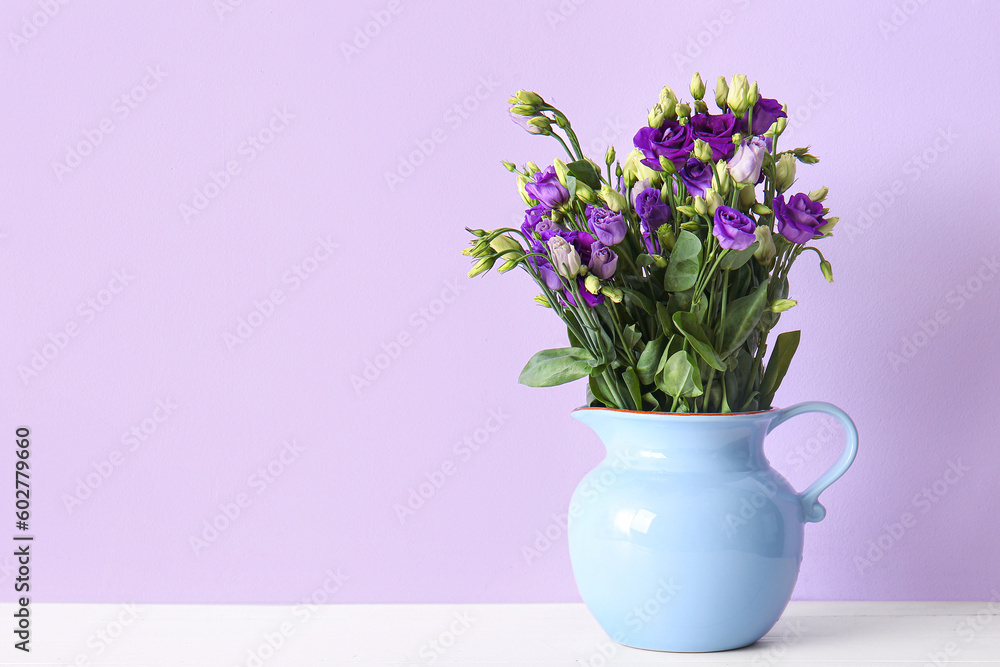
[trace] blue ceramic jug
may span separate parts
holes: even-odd
[[[804,523],[821,521],[827,513],[817,497],[849,468],[857,453],[857,431],[850,417],[829,403],[809,402],[783,409],[737,414],[676,414],[637,412],[599,408],[580,408],[572,416],[592,428],[607,447],[607,457],[584,477],[573,495],[569,515],[568,535],[573,571],[582,598],[607,634],[621,644],[645,649],[692,652],[734,649],[756,642],[775,624],[791,596],[801,563]],[[807,412],[824,412],[840,420],[848,439],[842,456],[828,471],[802,493],[797,493],[770,465],[762,450],[767,433],[792,417]]]

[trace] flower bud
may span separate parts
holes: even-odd
[[[664,86],[661,90],[659,96],[659,103],[662,109],[671,109],[676,105],[678,98],[672,89],[668,86]]]
[[[757,249],[754,253],[754,257],[763,265],[767,265],[773,260],[776,255],[776,250],[771,231],[766,225],[760,224],[755,228],[755,232],[756,239],[759,244]]]
[[[769,309],[771,312],[780,313],[790,309],[799,303],[795,300],[780,298],[770,304]]]
[[[529,91],[520,90],[515,93],[515,97],[519,103],[532,106],[540,106],[545,104],[543,98],[536,93]]]
[[[522,197],[526,199],[531,199],[527,193],[525,189],[526,184],[529,182],[528,178],[523,175],[518,175],[517,180],[518,190]]]
[[[581,266],[581,259],[579,254],[576,249],[560,236],[554,236],[548,239],[547,246],[550,260],[557,273],[564,278],[571,279],[575,278],[579,273]]]
[[[560,183],[563,187],[567,187],[568,168],[565,162],[558,158],[555,158],[553,162],[555,172]]]
[[[609,146],[606,152],[605,157],[605,163],[609,166],[615,162],[616,153],[613,146]]]
[[[595,275],[592,274],[587,276],[584,283],[586,290],[592,294],[596,295],[600,292],[601,288],[601,282],[599,278]]]
[[[526,164],[526,172],[529,176],[541,171],[537,164],[532,161],[528,161]]]
[[[708,208],[709,213],[714,216],[716,210],[720,205],[724,205],[724,201],[720,194],[711,188],[706,191],[705,198]]]
[[[670,224],[664,224],[659,227],[657,231],[657,235],[660,242],[663,247],[668,250],[673,250],[676,241],[676,237]]]
[[[494,237],[490,242],[490,246],[495,252],[500,253],[511,251],[523,252],[522,246],[513,238],[505,234],[501,234]]]
[[[760,97],[758,89],[758,85],[756,81],[750,86],[746,99],[746,109],[752,108],[756,103]]]
[[[601,290],[602,293],[614,303],[621,303],[624,297],[624,294],[622,290],[611,286],[604,286]]]
[[[702,100],[696,100],[694,103],[694,109],[696,113],[701,114],[706,114],[708,111],[708,105]]]
[[[648,126],[654,128],[658,128],[663,124],[665,117],[663,110],[660,104],[655,104],[648,114],[647,119]]]
[[[597,202],[597,197],[595,192],[589,186],[579,180],[576,185],[576,197],[585,202],[586,203],[593,204]]]
[[[479,260],[469,272],[468,271],[467,278],[472,278],[488,271],[491,269],[497,260],[497,255],[490,255]]]
[[[695,196],[693,199],[693,207],[696,213],[702,215],[707,215],[708,211],[708,206],[706,201],[703,197]]]
[[[832,217],[826,218],[825,224],[817,228],[817,232],[826,236],[831,235],[834,228],[839,221],[839,217]]]
[[[529,133],[546,135],[551,133],[551,119],[540,115],[530,118],[527,122]],[[538,130],[537,132],[531,130],[534,128]]]
[[[759,216],[764,216],[769,215],[773,212],[772,209],[763,204],[759,203],[755,203],[751,205],[751,210]]]
[[[808,198],[814,202],[820,202],[824,201],[828,194],[828,188],[824,186],[820,188],[812,191],[808,193]]]
[[[529,105],[521,104],[516,104],[511,107],[510,112],[513,114],[521,116],[529,116],[534,115],[535,111],[533,107]]]
[[[662,171],[668,173],[676,173],[676,167],[673,162],[664,156],[660,156],[658,161],[659,161]]]
[[[694,143],[693,154],[697,159],[703,162],[712,162],[712,148],[708,143],[700,139],[695,139]]]
[[[705,85],[699,73],[695,71],[690,84],[690,92],[695,100],[701,100],[705,93]]]
[[[726,100],[729,107],[738,118],[742,116],[747,109],[747,95],[749,91],[749,85],[746,76],[742,74],[735,74],[732,79],[732,84],[728,91]]]
[[[691,111],[690,105],[683,103],[678,103],[674,108],[676,116],[680,118],[685,118],[689,116]]]
[[[664,268],[668,265],[668,261],[662,256],[657,254],[651,256],[653,261],[656,266],[660,268]]]
[[[796,159],[792,154],[784,153],[779,158],[775,166],[775,186],[778,193],[782,193],[790,188],[794,182],[796,177]]]
[[[544,295],[536,295],[533,300],[538,304],[544,307],[550,308],[553,306],[549,302],[547,297]]]
[[[756,202],[756,192],[753,186],[748,185],[742,187],[739,192],[738,201],[742,210],[749,210]]]
[[[729,91],[729,87],[725,78],[726,77],[720,75],[717,80],[717,83],[715,91],[715,100],[718,107],[721,111],[725,112],[727,107],[727,99]]]
[[[627,209],[628,203],[625,197],[606,184],[601,187],[601,197],[606,203],[610,210],[617,213]]]
[[[731,192],[732,179],[729,173],[727,161],[723,160],[719,160],[714,167],[716,188],[722,196],[726,196]]]
[[[832,265],[826,259],[822,260],[820,265],[822,273],[828,282],[834,282],[832,270]]]
[[[517,169],[516,165],[510,162],[502,160],[502,163],[505,168],[510,172],[514,173]]]

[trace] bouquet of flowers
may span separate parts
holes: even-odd
[[[541,169],[531,161],[522,167],[503,162],[516,177],[520,194],[528,208],[521,229],[469,230],[474,237],[463,253],[476,259],[470,278],[497,266],[501,273],[520,267],[534,279],[541,291],[535,302],[554,311],[567,326],[569,346],[537,352],[528,362],[518,380],[531,387],[552,386],[588,377],[587,405],[639,411],[718,413],[767,410],[799,343],[799,330],[779,334],[768,357],[766,339],[782,313],[798,303],[789,299],[788,270],[805,250],[817,253],[823,275],[832,283],[832,268],[812,242],[830,236],[838,218],[827,217],[826,188],[786,196],[796,179],[796,164],[819,161],[804,148],[777,150],[788,117],[782,104],[761,96],[745,75],[718,78],[714,100],[721,113],[709,114],[703,79],[696,72],[690,84],[691,103],[681,101],[670,87],[664,87],[624,161],[617,161],[614,146],[607,149],[603,166],[583,154],[569,118],[534,92],[520,91],[511,99],[510,116],[529,133],[555,138],[569,156]]]

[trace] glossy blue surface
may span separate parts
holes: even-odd
[[[720,415],[682,415],[585,408],[574,411],[573,417],[593,428],[608,449],[605,460],[585,476],[574,493],[570,507],[568,535],[571,559],[578,589],[593,615],[611,638],[627,646],[668,651],[712,651],[736,648],[755,642],[775,624],[791,597],[802,559],[803,523],[822,520],[826,511],[818,502],[819,494],[847,470],[857,453],[857,433],[851,418],[831,404],[814,402],[766,412]],[[804,412],[823,412],[836,417],[844,426],[848,440],[842,457],[818,480],[800,495],[771,467],[763,453],[764,438],[776,425]]]

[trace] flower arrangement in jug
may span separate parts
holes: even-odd
[[[588,406],[659,412],[722,413],[768,409],[799,342],[798,330],[779,334],[768,356],[767,338],[783,312],[797,305],[789,296],[788,271],[802,252],[816,252],[823,275],[832,282],[832,267],[813,243],[830,236],[838,218],[827,217],[826,188],[791,194],[797,163],[817,163],[807,148],[777,149],[787,118],[783,104],[761,96],[744,75],[718,79],[714,99],[720,113],[709,113],[703,81],[697,72],[691,80],[691,103],[682,101],[666,86],[648,116],[648,125],[635,133],[633,150],[620,162],[610,146],[601,165],[584,154],[568,117],[535,93],[521,90],[511,100],[510,116],[529,133],[555,138],[568,156],[547,166],[503,164],[517,179],[520,194],[527,207],[521,229],[469,230],[475,237],[463,252],[476,259],[470,278],[497,266],[501,274],[520,267],[534,279],[541,291],[535,302],[552,310],[566,324],[569,346],[535,353],[521,372],[519,381],[532,387],[553,386],[587,377]]]

